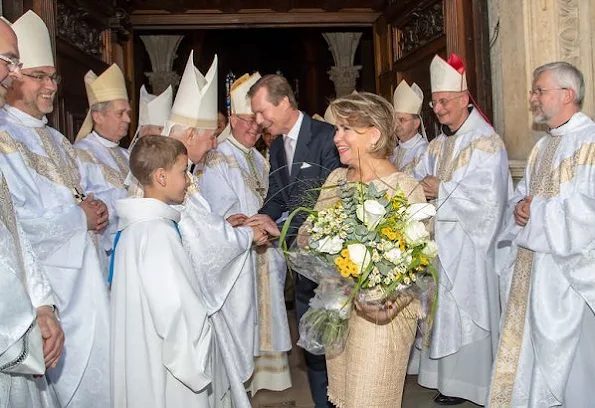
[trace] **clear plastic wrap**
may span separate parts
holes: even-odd
[[[299,338],[297,345],[303,348],[312,354],[332,356],[343,351],[349,331],[349,320],[354,307],[354,298],[358,303],[374,306],[381,309],[390,302],[392,307],[397,307],[395,315],[399,313],[415,300],[420,300],[421,308],[417,317],[423,321],[427,321],[432,305],[427,299],[433,299],[435,284],[430,275],[410,285],[399,285],[396,289],[389,292],[383,286],[377,286],[373,288],[357,290],[355,281],[341,277],[334,265],[307,251],[294,245],[286,254],[292,270],[319,284],[314,297],[310,300],[309,309],[301,318],[299,324]]]
[[[348,333],[348,323],[353,308],[352,295],[354,283],[344,279],[331,277],[322,279],[309,304],[310,308],[301,318],[299,324],[299,331],[300,337],[297,344],[312,354],[319,355],[325,354],[331,356],[341,352],[344,348]]]

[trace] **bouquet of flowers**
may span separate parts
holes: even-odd
[[[287,259],[292,269],[319,284],[309,310],[300,320],[299,328],[300,336],[299,345],[314,354],[332,355],[342,351],[348,334],[348,323],[355,298],[361,304],[371,304],[381,307],[388,302],[399,304],[399,308],[405,308],[408,303],[417,298],[421,299],[436,284],[436,273],[431,261],[437,254],[437,245],[430,237],[423,220],[433,217],[437,211],[432,204],[410,204],[404,192],[399,190],[390,196],[386,191],[380,191],[372,184],[344,182],[338,185],[339,199],[333,206],[319,211],[303,208],[296,210],[307,211],[309,215],[302,230],[306,236],[298,236],[297,245],[287,252]]]

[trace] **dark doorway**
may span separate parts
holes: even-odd
[[[177,57],[174,63],[174,69],[181,75],[191,49],[195,49],[195,64],[204,74],[208,69],[216,53],[219,59],[219,108],[224,111],[226,94],[225,81],[226,75],[231,72],[237,77],[243,74],[259,71],[262,75],[279,72],[287,78],[297,95],[300,108],[310,114],[318,113],[323,114],[330,99],[335,98],[334,86],[327,73],[334,62],[322,33],[326,32],[355,31],[363,33],[355,58],[354,65],[363,65],[355,89],[375,92],[374,52],[371,27],[361,27],[342,29],[335,27],[317,27],[315,28],[251,28],[208,30],[199,30],[135,31],[136,83],[138,90],[143,83],[150,89],[147,78],[142,74],[152,70],[149,57],[139,35],[185,35],[177,51]]]

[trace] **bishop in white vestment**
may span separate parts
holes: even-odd
[[[36,307],[56,304],[50,284],[37,261],[30,246],[17,222],[11,198],[4,177],[0,171],[0,408],[59,408],[58,402],[44,375],[45,371],[41,335],[36,320]],[[34,367],[22,367],[31,356],[35,355],[35,360],[41,363],[34,372]],[[35,379],[34,374],[40,376]],[[31,346],[37,346],[34,350]]]
[[[180,407],[209,408],[208,388],[211,382],[211,329],[206,310],[203,304],[197,276],[183,247],[177,227],[181,214],[172,207],[161,201],[150,198],[123,199],[116,203],[120,223],[118,228],[121,232],[114,253],[114,276],[111,293],[112,351],[111,361],[112,369],[113,400],[115,408],[176,408]]]
[[[253,352],[256,357],[254,371],[248,387],[253,396],[260,388],[278,391],[291,387],[291,382],[287,352],[291,346],[284,296],[284,286],[287,269],[282,254],[274,247],[253,250],[251,261],[245,265],[236,285],[234,296],[236,315],[244,314],[242,319],[247,323],[237,333],[244,341],[240,343],[245,353],[250,353],[248,337],[254,337]],[[263,204],[268,188],[269,164],[254,146],[258,138],[258,131],[247,95],[248,90],[261,76],[257,73],[251,76],[247,74],[235,81],[231,88],[231,121],[219,137],[222,142],[216,149],[208,153],[198,186],[214,212],[226,218],[239,213],[249,216],[256,214]],[[243,293],[237,292],[241,287]]]
[[[436,199],[435,238],[438,245],[438,298],[429,350],[422,350],[418,381],[423,387],[438,389],[441,393],[435,401],[451,403],[458,399],[466,399],[482,405],[486,402],[495,345],[497,341],[499,308],[497,282],[494,271],[493,253],[496,234],[499,228],[511,185],[506,149],[501,139],[473,105],[469,106],[465,75],[436,55],[431,65],[432,97],[433,110],[443,125],[443,132],[431,142],[416,169],[414,176],[419,179],[428,199]]]
[[[88,117],[80,130],[74,145],[77,152],[80,166],[85,168],[88,175],[88,185],[98,198],[107,204],[110,215],[110,221],[108,227],[100,233],[102,248],[107,252],[111,251],[118,224],[115,208],[115,201],[127,197],[127,189],[125,183],[129,173],[129,151],[119,146],[120,140],[127,135],[130,118],[130,109],[126,87],[126,83],[122,72],[116,64],[112,65],[98,77],[93,71],[88,71],[84,78],[89,104],[89,112]]]
[[[423,102],[423,93],[417,84],[408,85],[406,81],[402,80],[395,90],[393,97],[393,105],[395,112],[395,116],[396,128],[395,132],[398,139],[398,143],[390,159],[399,171],[411,175],[428,146],[428,142],[420,114]]]
[[[581,72],[569,63],[559,62],[544,65],[535,70],[531,103],[535,122],[549,126],[547,134],[539,140],[529,156],[524,178],[519,183],[506,211],[505,224],[499,237],[498,254],[503,303],[502,332],[495,363],[489,405],[494,408],[515,407],[547,408],[552,407],[583,408],[593,407],[592,385],[595,374],[595,227],[595,123],[579,110],[585,90]]]
[[[142,85],[140,91],[138,105],[139,103],[139,112],[137,125],[137,129],[128,149],[130,152],[139,138],[148,135],[158,135],[162,134],[164,124],[169,118],[172,106],[173,92],[171,85],[159,95],[155,95],[148,93],[144,85]]]
[[[53,110],[53,99],[57,90],[57,80],[49,34],[42,20],[34,14],[27,13],[12,25],[19,39],[24,75],[20,80],[15,80],[7,95],[8,104],[0,112],[0,167],[6,179],[19,222],[38,260],[44,268],[54,292],[65,337],[64,354],[57,367],[49,370],[47,374],[57,393],[60,404],[64,407],[104,408],[110,406],[109,391],[109,310],[107,290],[97,247],[94,242],[96,233],[87,229],[99,221],[99,211],[106,206],[98,200],[81,203],[82,193],[90,193],[86,188],[86,174],[78,169],[74,148],[62,134],[47,125],[45,115]],[[35,103],[23,103],[24,96]],[[93,213],[87,216],[84,209]]]

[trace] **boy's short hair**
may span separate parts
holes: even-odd
[[[173,138],[164,136],[150,135],[140,138],[134,147],[130,155],[129,165],[132,175],[144,186],[153,184],[151,178],[154,171],[160,168],[171,170],[180,155],[187,155],[187,150],[183,143]]]

